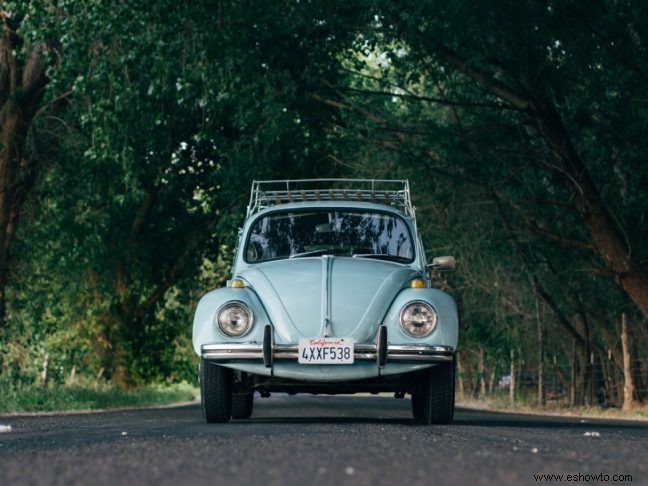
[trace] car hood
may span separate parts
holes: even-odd
[[[239,274],[258,295],[275,329],[275,338],[278,343],[296,343],[300,337],[323,337],[325,330],[325,317],[329,317],[330,335],[340,337],[352,337],[358,342],[366,342],[372,338],[396,295],[414,278],[420,276],[420,272],[401,264],[373,259],[326,256],[279,260],[257,264],[243,271]]]

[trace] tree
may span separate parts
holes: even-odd
[[[68,368],[82,360],[107,378],[126,385],[171,376],[177,363],[179,341],[186,356],[191,352],[187,340],[193,302],[209,287],[195,285],[205,268],[217,267],[214,277],[224,281],[223,266],[229,261],[252,179],[326,174],[321,148],[327,145],[328,134],[317,130],[328,110],[303,95],[308,82],[320,74],[335,51],[327,52],[331,26],[318,24],[319,9],[277,5],[260,13],[251,11],[245,2],[229,4],[158,2],[153,6],[144,1],[118,5],[108,2],[66,4],[59,14],[66,21],[60,30],[62,58],[51,80],[52,91],[70,90],[69,105],[62,119],[67,128],[54,163],[31,202],[35,210],[21,238],[22,281],[33,279],[33,287],[57,289],[35,302],[28,288],[16,299],[16,308],[30,309],[26,321],[44,312],[58,315],[50,333],[68,336],[55,344],[63,347],[75,327],[89,356],[81,357],[70,348],[59,354]]]
[[[485,282],[500,281],[495,273],[499,268],[511,283],[523,274],[522,287],[511,286],[508,294],[491,288],[486,293],[503,298],[478,328],[497,322],[498,313],[507,321],[521,310],[523,315],[533,315],[534,300],[527,297],[532,291],[546,302],[561,330],[578,342],[581,370],[588,368],[592,354],[600,354],[599,328],[594,315],[613,322],[622,310],[634,308],[645,333],[648,313],[645,240],[646,236],[646,139],[642,135],[646,106],[642,85],[646,73],[644,43],[643,6],[601,1],[595,10],[581,2],[506,2],[444,2],[372,3],[374,22],[358,34],[352,56],[345,57],[346,84],[327,83],[313,96],[339,112],[336,128],[346,146],[342,160],[365,175],[381,173],[397,177],[408,173],[424,191],[437,221],[459,225],[459,236],[451,228],[422,228],[426,237],[449,242],[473,269],[480,269],[465,287],[462,273],[453,278],[469,313],[485,307],[469,300]],[[501,269],[510,241],[522,258],[511,268]],[[472,237],[472,244],[459,245]]]
[[[449,74],[441,74],[442,81],[456,80],[448,95],[500,104],[500,124],[516,123],[521,136],[517,144],[547,177],[558,177],[567,193],[567,202],[579,217],[603,266],[644,315],[648,319],[648,275],[641,264],[641,249],[630,238],[625,215],[636,211],[634,207],[610,207],[601,189],[609,180],[600,176],[636,169],[645,177],[636,159],[647,147],[627,148],[627,143],[634,138],[640,122],[619,98],[642,100],[640,81],[645,80],[644,51],[640,41],[645,34],[636,20],[644,15],[643,7],[622,6],[613,2],[602,2],[596,13],[578,2],[551,4],[503,2],[497,6],[482,4],[475,7],[462,5],[418,4],[386,13],[385,23],[396,28],[420,63],[428,61],[428,75],[437,77],[444,67]],[[469,28],[461,30],[451,21],[462,15]],[[604,137],[611,124],[620,131],[615,138]],[[595,147],[597,134],[613,147]],[[623,183],[618,177],[612,181],[615,190],[621,193]],[[593,109],[590,120],[583,120],[586,105]],[[576,20],[580,29],[564,22],[566,18]],[[641,186],[627,188],[638,194]],[[629,119],[621,129],[620,119]],[[608,86],[601,94],[601,85]]]
[[[10,3],[5,10],[0,10],[1,31],[0,36],[0,330],[6,326],[6,290],[14,240],[18,224],[26,197],[37,179],[42,163],[42,154],[35,151],[32,137],[37,118],[44,109],[43,102],[48,79],[46,72],[53,59],[52,53],[53,45],[46,40],[24,39],[22,32],[22,24],[25,14],[33,7],[29,5],[14,5]]]

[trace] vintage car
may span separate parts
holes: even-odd
[[[334,394],[393,392],[398,399],[410,393],[413,417],[424,424],[451,422],[454,410],[454,355],[458,338],[458,315],[452,296],[431,287],[431,272],[455,269],[454,257],[437,257],[428,265],[411,202],[408,181],[319,179],[315,180],[254,181],[246,221],[240,232],[231,275],[226,287],[205,294],[197,306],[193,326],[193,346],[200,359],[200,380],[203,416],[210,423],[251,417],[255,391],[263,398],[272,392]]]

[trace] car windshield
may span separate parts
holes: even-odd
[[[278,259],[325,255],[329,254],[361,258],[375,258],[407,263],[412,262],[414,258],[413,242],[407,224],[399,217],[388,213],[351,210],[317,210],[300,212],[273,212],[258,219],[251,228],[244,253],[245,259],[249,264]]]

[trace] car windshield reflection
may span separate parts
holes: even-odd
[[[407,263],[414,261],[414,248],[410,232],[406,223],[399,217],[389,213],[346,210],[316,210],[305,212],[273,212],[258,219],[250,230],[244,254],[247,263],[256,263],[279,259],[331,255],[361,258],[372,258]]]

